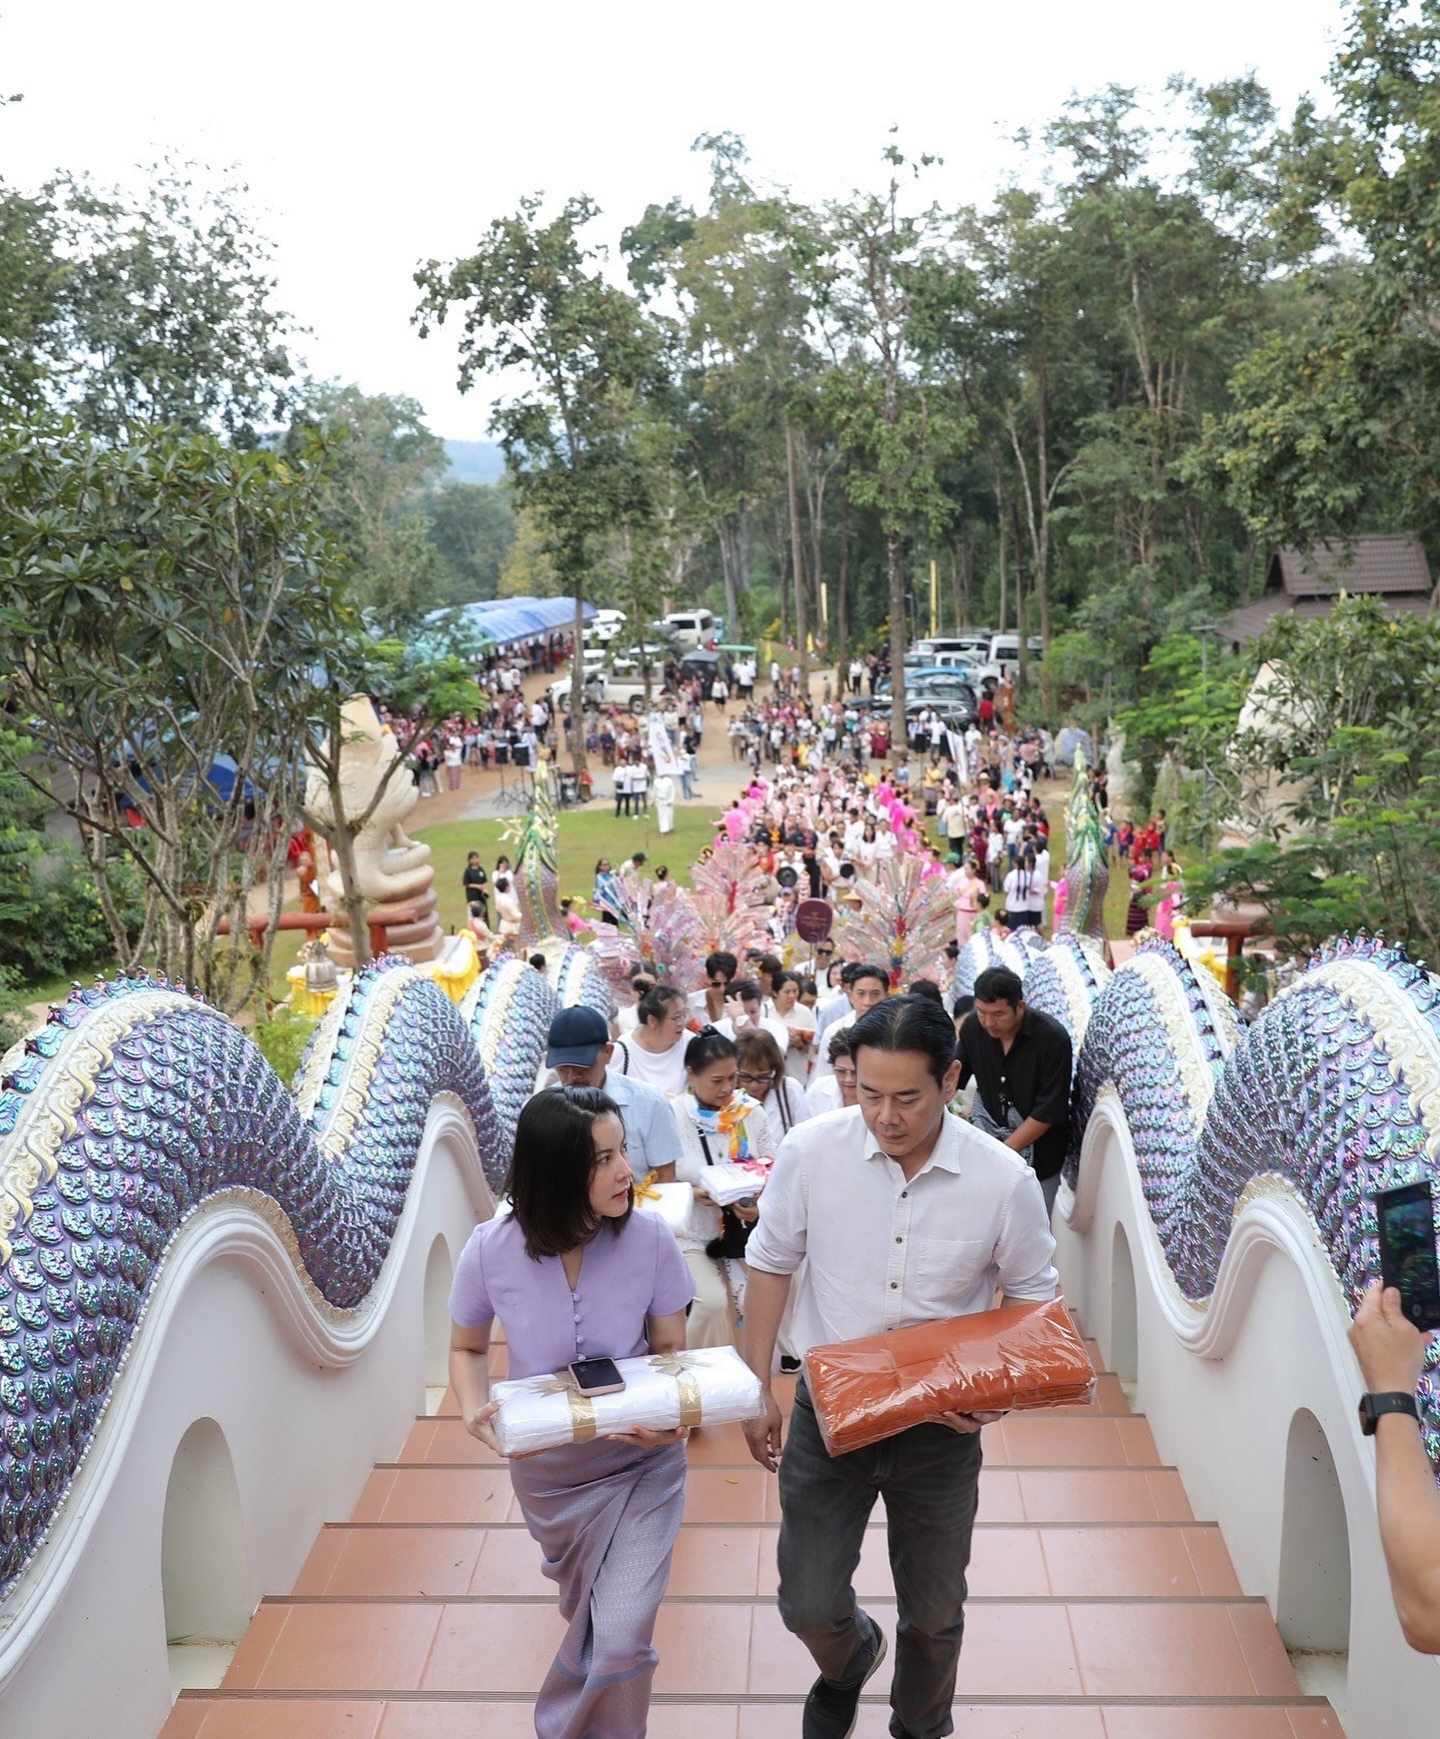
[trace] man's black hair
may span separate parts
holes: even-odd
[[[516,1125],[513,1152],[506,1189],[529,1256],[535,1259],[563,1254],[596,1235],[604,1222],[617,1235],[628,1216],[601,1217],[590,1204],[590,1183],[595,1168],[594,1125],[598,1118],[609,1113],[624,1121],[617,1103],[595,1088],[554,1087],[535,1094],[522,1109]]]
[[[738,970],[738,961],[735,953],[725,950],[716,950],[707,955],[704,962],[704,970],[708,980],[718,974],[723,975],[728,982],[734,978]]]
[[[858,963],[846,981],[850,986],[864,978],[877,978],[888,991],[889,985],[889,973],[885,968],[873,963]]]
[[[932,980],[922,978],[913,981],[907,988],[906,994],[912,996],[921,996],[938,1003],[943,1006],[944,998],[939,985]]]
[[[1023,999],[1023,986],[1020,977],[1012,970],[1002,965],[983,970],[975,979],[974,994],[976,1002],[1005,1002],[1014,1010]]]
[[[762,990],[760,984],[754,979],[735,979],[727,988],[727,995],[731,997],[738,997],[744,1000],[751,1000],[758,1001],[762,1000]]]
[[[861,1049],[867,1047],[886,1052],[917,1052],[924,1055],[934,1079],[940,1084],[956,1057],[956,1034],[952,1019],[940,1001],[918,995],[901,995],[885,999],[858,1019],[850,1029],[850,1049],[858,1064]]]
[[[528,964],[533,969],[542,972],[546,970],[547,963],[544,953],[534,952],[528,958]]]
[[[955,1019],[959,1019],[969,1014],[973,1010],[975,1002],[975,996],[968,994],[956,995],[953,1003],[952,1012]]]

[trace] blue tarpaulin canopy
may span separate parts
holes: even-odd
[[[457,616],[492,643],[502,646],[573,625],[575,604],[573,597],[545,598],[519,597],[473,603],[457,609],[433,612],[426,619],[427,625]],[[595,606],[587,602],[583,607],[586,618],[596,615]]]

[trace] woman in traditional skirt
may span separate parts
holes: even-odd
[[[500,1455],[492,1419],[500,1404],[489,1399],[488,1352],[492,1324],[497,1317],[505,1330],[511,1378],[560,1372],[574,1360],[619,1359],[682,1351],[693,1286],[685,1259],[660,1215],[633,1212],[632,1176],[621,1118],[614,1101],[595,1089],[555,1088],[532,1097],[519,1116],[508,1193],[514,1212],[478,1227],[461,1255],[450,1297],[452,1328],[450,1375],[468,1431]],[[510,1461],[511,1477],[527,1526],[543,1552],[543,1572],[559,1585],[559,1609],[570,1625],[538,1696],[534,1716],[538,1739],[639,1739],[645,1732],[656,1658],[652,1636],[683,1508],[686,1429],[669,1432],[641,1430],[550,1449]]]

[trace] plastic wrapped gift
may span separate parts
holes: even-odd
[[[709,1165],[704,1170],[701,1186],[717,1206],[729,1206],[744,1199],[758,1196],[764,1188],[772,1165],[770,1161],[747,1161]]]
[[[568,1369],[555,1375],[494,1383],[491,1394],[503,1404],[493,1423],[505,1454],[522,1454],[642,1428],[658,1431],[743,1420],[757,1416],[764,1410],[759,1382],[732,1347],[701,1349],[616,1361],[626,1388],[616,1393],[588,1397],[578,1394]]]
[[[687,1225],[693,1208],[694,1192],[691,1184],[685,1182],[669,1183],[651,1183],[647,1180],[643,1185],[637,1182],[635,1190],[635,1206],[637,1210],[658,1213],[678,1237]]]
[[[1096,1375],[1079,1334],[1061,1299],[920,1324],[847,1342],[809,1348],[804,1359],[807,1386],[826,1447],[832,1456],[851,1452],[952,1412],[1021,1410],[1089,1403],[1094,1398]]]

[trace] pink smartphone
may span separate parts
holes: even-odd
[[[572,1362],[568,1367],[578,1392],[583,1396],[598,1396],[622,1391],[625,1387],[625,1382],[614,1361],[606,1358],[590,1358]]]

